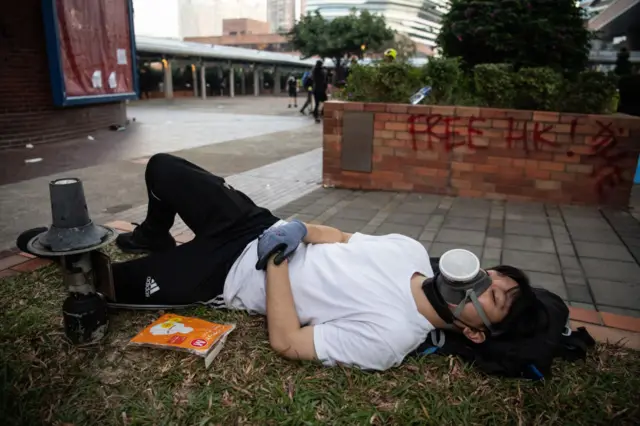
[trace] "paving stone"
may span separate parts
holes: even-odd
[[[4,270],[20,264],[25,262],[29,259],[19,255],[12,255],[10,256],[1,258],[0,261],[0,270]]]
[[[503,243],[503,239],[499,237],[487,236],[486,240],[485,241],[485,247],[496,248],[502,248]]]
[[[429,219],[425,228],[428,230],[437,230],[441,228],[445,219],[444,216],[438,215],[432,215]]]
[[[554,253],[556,252],[554,243],[552,239],[548,238],[508,234],[504,238],[504,245],[505,249],[509,249],[529,251],[548,253]]]
[[[52,261],[47,259],[35,258],[37,259],[33,259],[26,261],[28,262],[21,263],[11,268],[13,270],[19,272],[31,272],[48,265],[52,263]]]
[[[484,209],[488,209],[492,207],[492,203],[491,200],[481,199],[483,198],[460,197],[452,198],[452,206],[456,207],[460,207],[480,209],[480,208]]]
[[[596,307],[592,304],[594,303],[585,302],[571,301],[570,306],[581,309],[589,310],[590,311],[595,311]]]
[[[457,217],[480,218],[488,218],[490,214],[490,209],[479,209],[464,207],[454,207],[450,209],[448,215]]]
[[[307,215],[318,216],[328,210],[328,208],[326,205],[318,204],[312,204],[310,205],[305,207],[299,210],[299,213],[302,214]]]
[[[505,233],[510,234],[544,237],[551,238],[551,231],[548,224],[540,224],[530,223],[515,221],[506,221]]]
[[[562,276],[557,274],[545,273],[534,271],[530,271],[525,268],[525,270],[530,279],[531,285],[535,287],[546,289],[556,294],[565,300],[568,300],[567,290]]]
[[[481,260],[481,268],[485,268],[485,269],[494,267],[501,264],[501,262],[500,258],[487,257],[483,256]]]
[[[592,304],[594,302],[587,286],[572,284],[567,283],[566,286],[567,290],[568,300],[575,302],[587,303]]]
[[[603,305],[631,309],[637,309],[640,305],[640,285],[637,281],[632,283],[628,282],[618,282],[606,280],[589,278],[589,282],[595,301],[596,305]]]
[[[437,203],[429,202],[406,202],[406,200],[398,205],[394,210],[399,213],[404,213],[421,214],[428,215],[434,212],[437,207]]]
[[[565,281],[568,284],[582,286],[586,286],[588,285],[586,277],[583,275],[582,271],[578,270],[564,270],[563,273]]]
[[[428,254],[431,256],[430,251],[430,247],[432,243],[429,241],[425,241],[419,240],[419,241],[424,247]]]
[[[602,229],[609,230],[611,227],[607,221],[601,218],[570,217],[565,217],[565,223],[569,229],[576,228]]]
[[[386,218],[386,222],[393,223],[403,224],[408,225],[414,225],[424,227],[428,221],[431,216],[423,214],[419,214],[403,213],[393,212]]]
[[[356,208],[347,206],[336,213],[335,216],[346,219],[351,219],[367,221],[367,222],[374,218],[380,210],[373,208],[366,209],[362,208]]]
[[[412,193],[407,195],[405,201],[409,203],[435,203],[436,207],[443,199],[443,196],[432,194]]]
[[[484,218],[469,218],[463,217],[447,216],[444,221],[443,228],[459,229],[468,230],[484,231],[487,226],[487,220]]]
[[[491,220],[490,218],[489,223],[489,228],[503,229],[504,227],[504,221],[502,220]]]
[[[420,234],[419,239],[419,240],[432,242],[435,238],[437,231],[433,230],[425,230]]]
[[[556,244],[556,250],[559,256],[560,255],[571,255],[571,256],[575,255],[575,251],[573,245],[571,244]]]
[[[602,312],[607,312],[612,313],[618,315],[628,316],[636,318],[640,318],[640,310],[636,309],[629,309],[609,306],[603,305],[598,305],[598,310]]]
[[[482,246],[484,242],[485,237],[485,233],[480,231],[461,230],[447,229],[441,229],[436,237],[435,241],[439,242],[450,243],[466,244],[476,246]]]
[[[635,262],[634,258],[624,245],[618,245],[590,242],[578,241],[575,244],[576,250],[579,256],[583,257],[587,257],[605,259],[624,261]]]
[[[562,213],[565,218],[570,217],[580,217],[601,218],[601,213],[597,208],[580,206],[563,205],[559,207]]]
[[[503,263],[509,265],[529,271],[546,272],[556,274],[562,273],[557,256],[553,254],[542,253],[514,250],[505,250],[502,257]]]
[[[488,227],[486,233],[487,237],[493,238],[502,239],[504,235],[504,230],[501,228],[496,228]]]
[[[640,267],[636,263],[608,260],[588,258],[581,258],[582,268],[583,266],[587,278],[599,278],[607,280],[626,282],[637,282],[640,278]]]
[[[606,229],[571,228],[569,231],[572,238],[575,241],[595,242],[611,244],[621,244],[620,240],[613,230],[612,228]]]
[[[310,223],[315,220],[315,218],[318,216],[314,215],[296,214],[295,214],[284,217],[280,216],[280,217],[284,219],[289,219],[287,218],[292,217],[305,223]]]
[[[422,231],[422,226],[405,225],[393,223],[389,223],[385,222],[376,229],[374,233],[376,235],[384,235],[396,233],[396,234],[400,234],[416,239],[419,237]]]
[[[377,200],[365,198],[357,198],[353,200],[349,203],[348,207],[352,208],[371,209],[379,209],[383,207],[391,201],[391,197],[383,200]]]
[[[334,216],[323,223],[328,226],[334,227],[342,231],[351,233],[358,232],[367,225],[368,221],[359,220],[351,219],[347,219]]]
[[[455,249],[465,249],[474,253],[480,260],[482,253],[483,249],[481,246],[477,246],[464,244],[446,243],[440,242],[435,242],[431,244],[429,255],[433,257],[437,257],[442,255],[447,251]]]
[[[489,219],[492,220],[496,220],[503,221],[504,219],[504,214],[502,213],[496,213],[492,211],[490,214]]]
[[[506,220],[517,221],[522,221],[530,223],[547,223],[548,221],[546,216],[538,215],[531,215],[512,213],[506,212]]]
[[[488,258],[497,259],[499,260],[501,258],[502,250],[498,248],[493,248],[485,247],[483,251],[483,259],[484,257]]]
[[[555,240],[556,245],[564,244],[571,245],[572,243],[571,239],[568,234],[559,234],[554,233],[553,236],[554,242]]]
[[[575,256],[561,255],[559,257],[562,268],[565,269],[580,270],[581,268],[580,264]]]

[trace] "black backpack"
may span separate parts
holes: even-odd
[[[534,288],[534,292],[539,302],[539,314],[531,321],[537,321],[536,332],[527,337],[516,339],[488,338],[483,344],[475,344],[461,334],[452,331],[438,330],[432,331],[424,342],[412,353],[416,357],[434,353],[444,355],[455,355],[489,375],[537,380],[550,377],[553,360],[559,358],[570,361],[585,359],[588,348],[596,343],[585,328],[581,327],[573,332],[569,326],[569,310],[561,298],[555,294],[544,289]]]

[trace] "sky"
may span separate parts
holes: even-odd
[[[180,38],[179,32],[178,7],[178,0],[134,0],[134,19],[135,31],[137,35],[160,37]]]
[[[180,31],[179,4],[203,5],[196,9],[204,13],[209,13],[220,18],[251,18],[266,21],[266,0],[247,0],[240,2],[228,0],[133,0],[134,10],[134,19],[135,31],[137,35],[160,37],[177,38],[181,37]],[[201,22],[204,28],[216,28],[220,34],[205,34],[209,35],[221,35],[222,25],[221,20],[218,24]],[[240,3],[243,7],[238,7]]]

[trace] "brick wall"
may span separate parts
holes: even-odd
[[[123,102],[77,107],[57,108],[53,106],[46,51],[41,5],[41,0],[24,0],[19,2],[3,2],[0,8],[0,22],[0,149],[22,146],[26,143],[36,144],[59,141],[86,135],[97,129],[107,128],[110,124],[123,123],[126,119],[126,107]]]
[[[583,204],[627,205],[640,149],[640,119],[621,116],[601,116],[484,108],[444,106],[419,106],[347,102],[327,102],[325,106],[324,129],[323,184],[330,186],[360,189],[400,190],[497,199],[530,200]],[[357,113],[360,120],[371,115],[374,129],[370,141],[342,139],[343,131]],[[348,156],[358,156],[364,168],[347,170]],[[343,148],[347,144],[357,144],[359,152]]]

